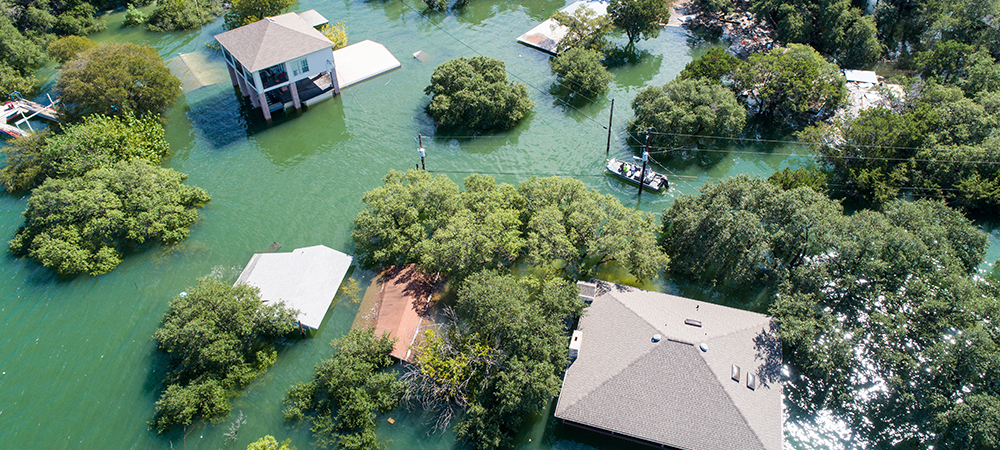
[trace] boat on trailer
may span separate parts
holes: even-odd
[[[641,166],[635,163],[627,161],[622,161],[615,158],[612,158],[607,161],[606,166],[607,172],[612,175],[627,182],[638,185],[642,176],[642,170]],[[651,170],[647,166],[645,176],[642,180],[642,187],[646,189],[657,193],[661,193],[668,188],[668,180],[666,176]]]

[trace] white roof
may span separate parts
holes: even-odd
[[[842,72],[844,72],[845,77],[848,82],[856,82],[878,84],[878,77],[876,72],[872,71],[852,70],[846,69]]]
[[[238,278],[236,284],[242,283],[260,288],[261,300],[267,302],[283,301],[290,307],[300,311],[297,318],[304,326],[315,329],[319,328],[352,262],[353,257],[322,245],[310,246],[312,247],[299,248],[289,253],[258,253],[253,256]]]
[[[517,41],[528,46],[550,53],[555,54],[558,43],[568,33],[568,28],[559,24],[555,20],[550,18],[518,37]],[[585,7],[594,11],[598,17],[607,14],[607,3],[600,1],[582,0],[574,3],[560,10],[570,15],[574,14],[580,7]]]
[[[298,13],[298,16],[311,26],[315,28],[316,27],[327,24],[330,22],[323,16],[314,9],[310,9],[310,10]]]
[[[339,85],[341,89],[400,67],[400,62],[381,44],[370,40],[366,40],[332,52]]]

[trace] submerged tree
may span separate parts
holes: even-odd
[[[698,139],[698,136],[731,137],[739,135],[746,124],[746,109],[737,100],[732,91],[715,82],[700,78],[698,79],[675,79],[663,86],[653,86],[643,89],[632,102],[632,108],[636,117],[628,124],[628,130],[631,136],[637,136],[642,132],[651,128],[664,134],[654,134],[650,140],[652,147],[676,147]]]
[[[164,381],[165,387],[155,405],[155,416],[150,425],[161,433],[176,425],[187,426],[200,417],[216,422],[231,411],[229,400],[276,361],[277,353],[274,347],[276,341],[294,330],[295,311],[286,307],[283,302],[267,303],[261,301],[258,288],[243,284],[233,286],[216,279],[204,278],[185,295],[176,297],[171,301],[160,328],[154,334],[158,349],[169,357],[170,365]]]
[[[233,29],[259,21],[265,18],[279,15],[287,11],[293,2],[293,0],[233,0],[231,6],[225,15],[225,27],[228,29]]]
[[[606,9],[614,25],[625,31],[629,41],[628,48],[634,47],[634,43],[641,39],[656,38],[663,27],[668,21],[670,16],[670,7],[667,2],[660,0],[612,0]]]
[[[480,56],[470,58],[460,58],[446,62],[436,68],[431,78],[431,84],[425,90],[425,94],[433,96],[431,102],[427,107],[427,112],[436,121],[438,126],[450,128],[460,127],[481,132],[511,129],[536,105],[528,97],[528,93],[525,85],[508,82],[504,61]]]
[[[609,83],[614,77],[600,62],[601,55],[597,51],[579,48],[573,48],[559,55],[550,61],[550,67],[557,76],[557,81],[573,95],[577,95],[591,100],[607,92]]]
[[[593,10],[587,7],[580,7],[571,14],[561,11],[556,13],[551,17],[560,25],[566,27],[566,33],[559,41],[555,53],[561,53],[574,48],[589,49],[606,55],[614,47],[607,38],[607,34],[613,30],[613,24],[609,15],[599,15]]]
[[[398,405],[404,392],[404,385],[392,371],[386,369],[393,364],[390,354],[395,341],[386,334],[375,336],[373,328],[350,330],[347,335],[333,341],[334,355],[316,366],[313,380],[307,383],[297,383],[290,388],[286,400],[285,421],[309,421],[312,425],[311,430],[319,445],[323,447],[335,444],[337,449],[364,450],[376,450],[382,448],[375,434],[377,413],[387,413]]]

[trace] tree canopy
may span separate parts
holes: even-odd
[[[225,27],[228,29],[234,29],[238,27],[256,22],[265,18],[279,15],[287,11],[293,2],[293,0],[233,0],[231,5],[225,16]]]
[[[92,49],[99,44],[85,37],[77,36],[65,36],[51,42],[47,47],[48,55],[55,59],[59,64],[63,64],[73,59],[82,52]]]
[[[559,40],[556,50],[558,54],[574,48],[579,48],[593,50],[603,54],[610,52],[614,47],[607,38],[607,34],[611,32],[613,25],[609,15],[597,15],[595,11],[589,8],[577,8],[572,15],[562,11],[555,12],[552,17],[558,24],[566,27],[566,34]]]
[[[411,393],[425,409],[437,413],[437,428],[444,429],[458,409],[466,413],[456,427],[457,437],[475,448],[494,448],[508,446],[527,416],[542,411],[550,399],[558,394],[568,360],[565,348],[569,321],[581,313],[583,305],[574,284],[558,278],[542,279],[528,276],[519,278],[488,270],[475,273],[464,281],[459,291],[455,307],[456,316],[439,336],[431,331],[416,353],[416,363],[405,375],[411,386]]]
[[[625,31],[631,48],[637,40],[657,37],[664,24],[670,19],[670,7],[667,2],[660,0],[611,0],[607,8],[608,14],[615,26]]]
[[[751,8],[758,16],[766,19],[776,27],[778,40],[788,43],[809,44],[822,53],[835,57],[840,65],[853,68],[861,68],[877,61],[884,52],[884,48],[878,37],[876,22],[871,16],[866,15],[847,0],[765,0],[751,4]]]
[[[377,413],[385,414],[395,408],[402,399],[405,387],[394,372],[386,369],[394,362],[389,355],[395,342],[387,333],[376,337],[373,328],[351,330],[344,336],[333,341],[334,355],[316,365],[313,381],[292,385],[286,398],[285,421],[308,421],[312,424],[311,429],[318,445],[324,447],[334,444],[336,449],[355,450],[377,450],[383,448],[383,444],[378,441],[375,433]]]
[[[711,47],[706,53],[699,58],[689,62],[681,72],[678,77],[682,79],[703,79],[724,84],[730,84],[732,81],[732,76],[738,66],[742,65],[744,62],[733,56],[724,47]]]
[[[201,0],[197,1],[181,0],[157,0],[157,5],[147,20],[149,30],[157,32],[190,30],[206,24],[214,20],[225,12],[222,0]]]
[[[486,131],[505,130],[511,128],[533,109],[535,105],[528,97],[528,93],[525,85],[508,82],[505,64],[500,60],[480,56],[469,58],[460,58],[446,62],[436,68],[431,78],[431,84],[425,89],[425,93],[433,97],[426,111],[436,121],[438,126],[449,128],[464,128],[476,131]]]
[[[720,84],[703,78],[696,79],[675,79],[662,86],[652,86],[641,90],[632,102],[632,108],[636,117],[628,124],[628,130],[631,136],[636,136],[649,128],[661,133],[653,134],[649,142],[654,147],[677,147],[696,140],[701,136],[711,136],[734,137],[741,133],[746,123],[746,109],[737,99],[733,92]]]
[[[2,149],[6,156],[5,165],[0,171],[0,183],[8,192],[17,193],[36,187],[49,178],[61,178],[81,176],[94,168],[109,168],[118,162],[140,159],[157,165],[169,150],[161,124],[153,116],[139,119],[130,114],[114,117],[95,114],[84,118],[83,122],[65,126],[60,134],[38,133],[12,140],[9,146]]]
[[[286,307],[283,302],[261,302],[258,288],[243,284],[232,286],[217,279],[206,278],[200,280],[197,286],[170,301],[169,308],[153,337],[159,350],[169,359],[169,368],[164,380],[164,388],[155,405],[155,415],[150,425],[161,433],[177,425],[186,426],[201,418],[217,422],[231,411],[230,398],[239,395],[239,391],[274,363],[278,357],[274,345],[278,340],[295,329],[296,312]]]
[[[814,118],[831,116],[847,96],[846,82],[837,66],[828,62],[817,52],[807,45],[789,44],[788,48],[778,47],[765,54],[752,54],[745,64],[738,65],[733,75],[735,92],[750,103],[752,112],[771,117],[793,124],[806,122]]]
[[[203,189],[182,184],[187,176],[173,170],[154,166],[142,160],[121,161],[110,167],[96,168],[79,177],[64,179],[50,178],[33,191],[24,214],[25,223],[9,243],[12,254],[28,256],[61,274],[103,274],[113,269],[121,262],[124,253],[152,243],[175,244],[188,236],[189,228],[198,218],[198,209],[211,199]]]
[[[937,448],[990,448],[1000,445],[995,432],[998,418],[1000,337],[993,325],[1000,303],[996,287],[970,275],[985,254],[986,236],[968,220],[939,201],[890,202],[880,211],[860,211],[846,216],[839,204],[805,186],[785,191],[763,181],[742,176],[704,187],[700,195],[680,198],[664,214],[664,244],[675,263],[671,268],[703,283],[733,290],[766,289],[770,313],[779,321],[785,359],[790,371],[785,390],[792,418],[825,410],[846,421],[855,431],[854,439],[875,448],[933,444]]]
[[[180,91],[180,81],[165,67],[159,54],[151,47],[125,43],[106,43],[82,53],[65,65],[56,85],[68,116],[74,120],[90,114],[100,114],[116,116],[130,113],[140,117],[150,114],[160,114],[173,104]]]
[[[475,175],[466,178],[463,192],[446,176],[433,177],[425,171],[411,170],[405,173],[392,171],[384,179],[385,185],[364,194],[365,209],[356,216],[353,236],[359,261],[363,266],[370,267],[419,262],[426,269],[461,278],[484,268],[509,267],[519,260],[545,268],[560,261],[567,276],[574,278],[588,276],[600,265],[615,262],[636,278],[647,279],[655,276],[667,265],[667,260],[656,247],[656,228],[651,215],[625,208],[615,197],[600,194],[586,187],[578,180],[556,177],[530,179],[517,186],[496,183],[492,177]]]
[[[608,91],[610,82],[614,77],[600,62],[601,54],[593,50],[581,48],[573,48],[557,56],[550,61],[550,67],[557,76],[557,81],[566,90],[570,92],[570,97],[580,96],[585,99],[591,100],[602,95]]]

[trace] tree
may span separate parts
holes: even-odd
[[[28,76],[46,62],[43,48],[21,33],[10,21],[7,15],[0,15],[0,63],[15,70],[22,76]]]
[[[90,114],[102,114],[110,116],[118,116],[131,113],[138,117],[163,113],[174,101],[180,91],[180,82],[164,65],[158,53],[150,47],[124,43],[106,43],[81,54],[65,65],[57,84],[66,113],[73,121]]]
[[[703,79],[722,84],[729,84],[732,80],[732,75],[743,62],[729,53],[724,47],[711,47],[703,56],[688,63],[678,76],[682,79]]]
[[[765,0],[751,4],[751,9],[757,16],[765,19],[776,27],[778,40],[789,43],[809,44],[825,55],[836,58],[839,64],[846,67],[863,67],[876,61],[884,52],[884,46],[878,41],[878,28],[874,19],[853,6],[848,0]]]
[[[993,326],[1000,303],[997,288],[970,276],[985,254],[986,236],[959,213],[939,201],[892,201],[881,212],[862,210],[846,216],[838,204],[808,188],[785,190],[743,176],[705,187],[700,196],[679,198],[664,215],[664,241],[675,263],[672,268],[706,284],[753,293],[748,287],[763,288],[766,305],[779,323],[784,358],[790,372],[785,386],[786,410],[794,418],[824,410],[853,427],[853,440],[873,448],[917,447],[931,443],[937,448],[989,448],[997,445],[995,430],[998,374],[993,370],[1000,355],[1000,338]]]
[[[573,48],[582,48],[596,51],[602,54],[606,54],[612,50],[613,46],[607,38],[607,34],[614,28],[609,15],[599,15],[593,10],[588,7],[582,7],[575,10],[572,15],[562,11],[557,12],[551,17],[560,25],[566,27],[566,33],[559,41],[555,53],[561,53]]]
[[[612,0],[607,8],[613,24],[625,31],[629,41],[629,48],[634,47],[634,43],[641,39],[656,38],[664,25],[669,20],[670,8],[667,2],[659,0]]]
[[[433,96],[431,102],[427,107],[428,114],[436,120],[438,126],[449,128],[461,127],[480,132],[510,129],[536,105],[528,97],[527,90],[524,85],[508,82],[504,62],[499,60],[479,56],[471,58],[460,58],[446,62],[436,68],[431,78],[431,84],[425,90],[425,94]]]
[[[157,6],[147,20],[149,30],[156,32],[175,31],[187,30],[199,27],[212,21],[224,13],[225,9],[221,0],[200,0],[196,2],[185,0],[157,0]]]
[[[31,75],[24,76],[18,71],[0,62],[0,92],[5,92],[9,93],[18,92],[24,96],[29,97],[35,93],[40,84],[40,80]]]
[[[820,193],[827,194],[828,188],[827,182],[828,178],[826,173],[816,167],[800,167],[793,170],[787,167],[780,171],[777,171],[768,177],[768,182],[785,190],[791,190],[800,187],[808,187]]]
[[[550,67],[557,76],[557,81],[571,92],[571,96],[578,95],[588,99],[592,99],[606,93],[613,76],[600,62],[601,55],[593,50],[578,48],[573,48],[559,55],[550,61]]]
[[[863,68],[875,63],[884,53],[884,46],[879,42],[877,26],[874,19],[870,16],[862,14],[858,9],[852,8],[847,16],[844,31],[838,43],[838,49],[835,54],[839,64],[843,67]]]
[[[155,415],[150,425],[161,433],[176,425],[187,426],[200,417],[216,422],[231,411],[229,400],[276,361],[277,353],[273,346],[278,340],[295,329],[294,321],[297,313],[285,306],[284,302],[266,303],[261,301],[258,288],[243,284],[232,286],[217,279],[205,278],[185,294],[170,300],[169,309],[153,337],[159,350],[169,358],[170,366],[164,380],[165,387],[155,405]]]
[[[124,17],[123,26],[126,27],[132,27],[147,23],[149,18],[146,14],[138,9],[131,3],[129,3]]]
[[[832,115],[836,108],[843,102],[847,95],[846,82],[836,65],[827,62],[818,52],[806,45],[791,44],[786,48],[776,48],[766,54],[753,54],[746,63],[739,66],[733,75],[736,92],[753,105],[750,111],[763,115],[774,115],[793,125],[813,118]]]
[[[334,25],[325,24],[319,30],[334,44],[332,49],[337,50],[346,47],[348,42],[348,38],[346,24],[343,20]]]
[[[455,407],[465,409],[466,414],[456,427],[458,438],[477,448],[494,448],[508,445],[527,416],[541,411],[552,397],[558,395],[567,360],[565,345],[569,321],[581,314],[582,306],[574,285],[561,279],[517,278],[492,271],[481,271],[466,279],[459,291],[455,309],[458,320],[453,320],[441,339],[433,335],[417,350],[416,365],[406,373],[413,393],[424,406],[450,420]],[[439,422],[439,429],[448,426]]]
[[[319,445],[325,447],[335,443],[337,449],[364,450],[376,450],[382,448],[375,435],[376,413],[386,414],[398,405],[404,392],[404,385],[388,367],[394,363],[389,355],[395,342],[387,333],[377,337],[372,327],[365,329],[353,329],[346,335],[333,341],[334,355],[316,366],[314,378],[311,382],[292,385],[285,400],[286,408],[284,413],[286,421],[309,421],[312,425],[311,430]]]
[[[287,439],[280,444],[276,440],[273,436],[265,435],[265,436],[248,445],[247,450],[295,450],[295,448],[290,445],[290,439]]]
[[[65,36],[51,42],[47,48],[49,56],[53,58],[60,64],[64,64],[78,56],[79,54],[97,47],[98,44],[88,38],[79,36]]]
[[[187,238],[190,226],[198,219],[197,209],[211,199],[203,189],[182,185],[187,176],[173,170],[153,166],[141,160],[119,162],[112,167],[94,169],[80,177],[65,179],[50,178],[34,190],[24,214],[25,223],[9,243],[11,252],[19,256],[28,256],[63,275],[87,274],[96,275],[109,272],[122,261],[123,253],[154,242],[170,245]]]
[[[231,6],[225,16],[225,27],[228,29],[233,29],[262,20],[267,17],[276,16],[286,12],[293,2],[293,0],[233,0]]]
[[[697,139],[701,136],[715,136],[732,137],[741,134],[746,122],[746,109],[737,100],[733,92],[716,82],[700,78],[698,79],[675,79],[661,87],[654,86],[643,89],[632,102],[632,108],[636,116],[628,125],[629,135],[636,136],[650,127],[665,134],[654,134],[649,141],[653,147],[677,147]]]
[[[64,178],[81,176],[94,168],[110,168],[118,162],[140,159],[153,164],[159,164],[169,151],[162,126],[155,118],[149,117],[140,120],[129,114],[117,118],[96,114],[84,118],[83,122],[64,127],[62,133],[53,135],[43,132],[12,140],[11,145],[2,149],[6,156],[6,164],[0,172],[0,182],[7,191],[13,193],[25,191],[36,187],[49,178]]]

